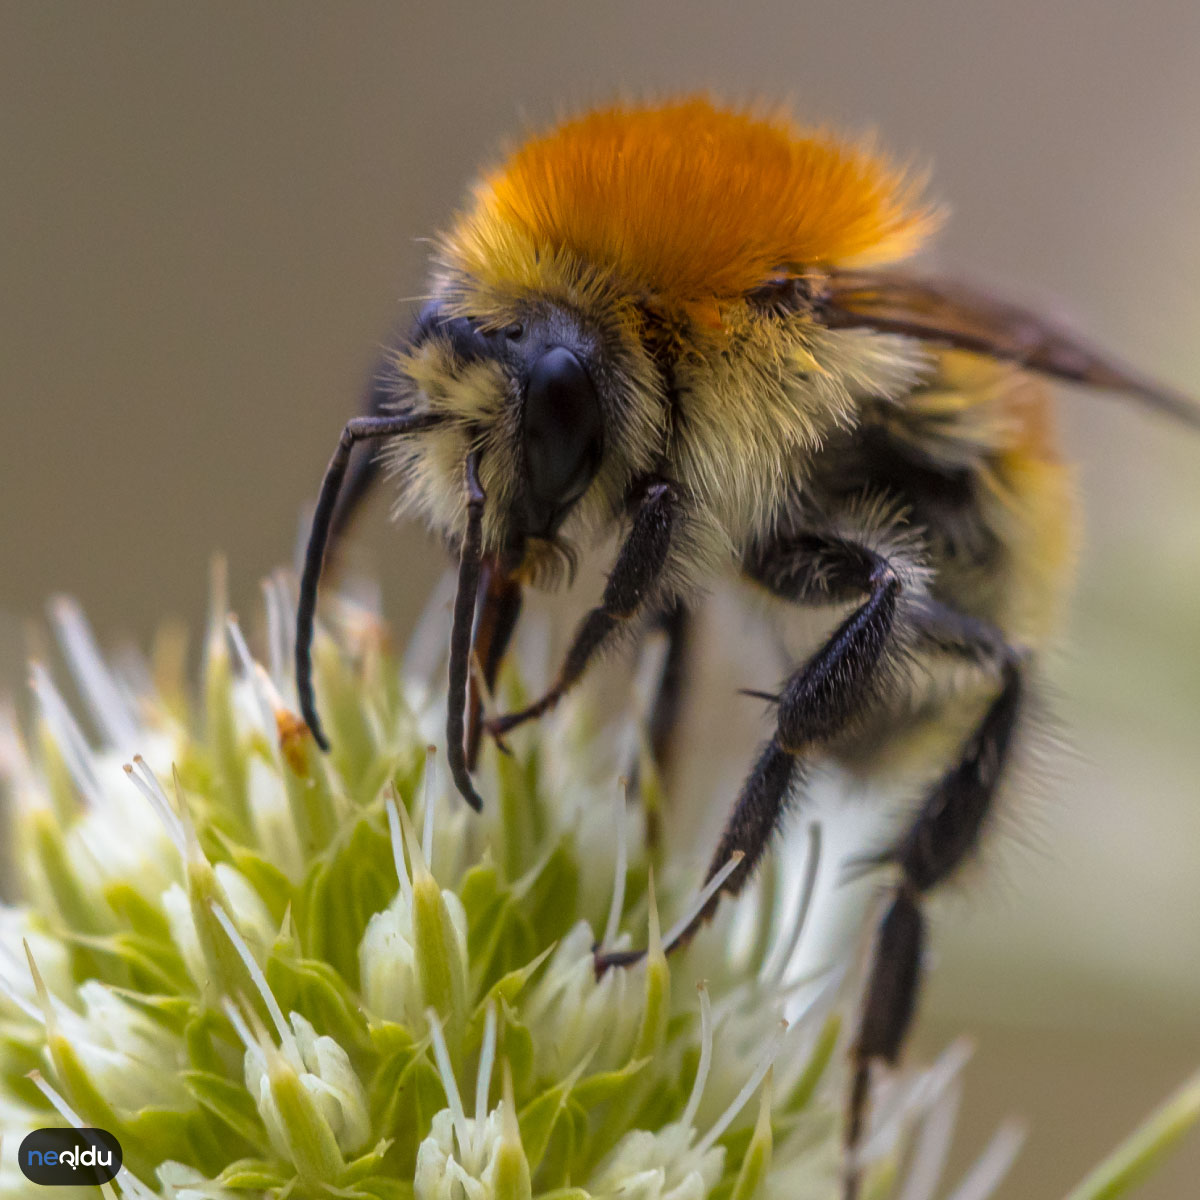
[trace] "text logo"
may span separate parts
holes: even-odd
[[[116,1176],[122,1164],[122,1149],[116,1137],[107,1131],[95,1128],[41,1128],[27,1135],[22,1142],[18,1154],[18,1164],[23,1174],[34,1183],[50,1186],[87,1186],[105,1184]]]

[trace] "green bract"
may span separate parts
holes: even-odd
[[[197,707],[180,678],[178,646],[165,641],[153,663],[106,664],[72,605],[55,606],[56,631],[94,732],[85,736],[46,670],[35,668],[38,717],[25,738],[9,722],[2,738],[22,907],[0,908],[0,1196],[41,1195],[15,1168],[14,1150],[29,1129],[65,1122],[109,1129],[125,1148],[117,1189],[134,1197],[330,1196],[464,1200],[611,1197],[626,1200],[832,1200],[839,1194],[843,1007],[835,974],[795,985],[769,954],[797,937],[795,908],[775,904],[770,879],[740,909],[738,937],[732,937],[733,906],[686,952],[666,960],[657,922],[686,915],[691,898],[645,848],[640,810],[626,807],[610,767],[616,753],[577,707],[546,721],[518,759],[486,750],[480,780],[488,811],[476,817],[445,786],[429,742],[441,733],[441,679],[431,670],[446,636],[436,610],[400,670],[378,621],[342,601],[316,647],[319,692],[334,751],[323,757],[291,710],[289,586],[278,578],[267,587],[266,668],[252,661],[237,627],[215,604]],[[897,1082],[867,1147],[865,1197],[888,1195],[914,1128],[921,1128],[911,1170],[926,1173],[917,1200],[934,1195],[952,1113],[948,1084],[961,1056],[954,1049],[940,1065]],[[647,962],[595,978],[592,949],[599,939],[611,946],[650,944]],[[980,1164],[971,1196],[984,1196],[1014,1147],[1005,1133]]]

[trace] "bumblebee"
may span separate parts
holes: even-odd
[[[657,624],[668,633],[668,654],[649,722],[654,754],[669,758],[695,608],[707,584],[739,575],[785,606],[840,605],[844,616],[820,646],[765,696],[774,725],[734,802],[707,876],[738,862],[681,942],[748,881],[819,758],[866,769],[938,726],[962,731],[935,758],[906,829],[872,861],[891,874],[854,1046],[846,1141],[860,1140],[873,1064],[897,1061],[917,1000],[926,898],[969,860],[987,826],[1029,702],[1031,665],[1052,634],[1072,576],[1076,522],[1070,470],[1056,451],[1048,377],[1118,391],[1200,427],[1200,410],[1033,312],[956,283],[922,277],[902,266],[932,234],[940,215],[910,174],[870,148],[798,127],[785,117],[692,100],[594,110],[524,142],[477,184],[468,205],[437,245],[428,304],[380,368],[367,414],[347,422],[320,491],[305,562],[297,624],[296,665],[303,717],[325,747],[311,686],[310,645],[321,564],[383,467],[399,480],[399,511],[414,513],[449,544],[459,561],[449,657],[447,751],[454,783],[471,806],[482,806],[470,775],[485,731],[497,738],[550,710],[606,648]],[[521,609],[523,589],[558,581],[582,544],[617,529],[621,542],[599,602],[582,618],[551,689],[528,708],[484,722],[480,694],[494,682]]]

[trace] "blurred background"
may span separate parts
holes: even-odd
[[[445,224],[476,170],[525,127],[622,90],[636,95],[708,87],[724,97],[790,99],[799,115],[851,131],[874,129],[896,154],[933,166],[933,191],[953,213],[930,261],[1062,312],[1141,367],[1200,397],[1200,8],[1192,0],[974,5],[928,0],[901,5],[807,2],[562,4],[521,4],[4,4],[0,58],[0,330],[0,487],[0,677],[6,690],[22,687],[28,629],[54,591],[79,597],[104,641],[148,639],[164,613],[201,627],[210,553],[229,555],[235,605],[253,612],[260,576],[291,557],[301,505],[313,495],[343,420],[353,412],[377,345],[423,287],[424,238]],[[957,1152],[961,1164],[1004,1114],[1026,1115],[1033,1134],[1001,1197],[1012,1200],[1058,1196],[1200,1060],[1200,437],[1102,396],[1064,395],[1064,440],[1079,463],[1088,535],[1073,617],[1049,669],[1060,744],[1028,809],[1014,812],[979,870],[938,908],[934,958],[917,1043],[927,1056],[964,1030],[977,1038]],[[444,566],[441,551],[414,529],[387,529],[380,505],[363,531],[363,557],[382,577],[387,610],[402,631]],[[694,727],[720,726],[735,778],[762,726],[728,694],[743,679],[713,662]],[[1142,1194],[1148,1200],[1197,1196],[1200,1150],[1195,1140]]]

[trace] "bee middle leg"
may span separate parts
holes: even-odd
[[[916,1006],[925,929],[923,903],[928,894],[952,876],[976,848],[1010,755],[1023,706],[1025,686],[1018,653],[989,636],[973,646],[976,657],[999,656],[1000,686],[984,715],[963,746],[957,760],[930,789],[907,829],[876,861],[899,868],[899,878],[878,929],[861,1012],[857,1039],[852,1049],[853,1076],[846,1121],[847,1168],[843,1200],[856,1200],[860,1176],[854,1159],[866,1122],[872,1068],[876,1062],[894,1066],[909,1030]],[[958,638],[969,628],[957,617],[950,636]],[[969,636],[963,642],[963,650],[969,653]]]
[[[786,812],[789,796],[802,775],[806,756],[839,734],[870,709],[887,682],[894,656],[904,565],[862,543],[831,535],[807,534],[771,549],[769,556],[746,564],[747,573],[781,596],[802,602],[835,601],[854,595],[867,597],[845,618],[816,653],[788,678],[779,694],[770,697],[776,706],[776,728],[742,787],[710,863],[705,882],[721,872],[735,855],[742,856],[719,890],[666,950],[683,947],[714,914],[722,895],[736,896],[750,879]],[[597,972],[636,961],[642,952],[621,952],[597,957]]]
[[[833,631],[822,647],[788,679],[776,697],[776,729],[744,783],[711,860],[705,879],[710,881],[737,853],[743,856],[722,887],[681,935],[678,944],[685,944],[716,911],[721,895],[736,896],[751,878],[786,813],[789,796],[803,774],[806,757],[842,732],[871,708],[887,681],[893,656],[902,583],[899,571],[888,559],[864,547],[849,543],[868,598]]]

